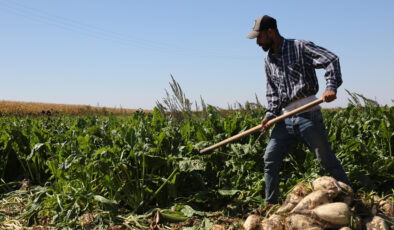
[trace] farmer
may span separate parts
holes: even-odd
[[[325,69],[326,88],[323,94],[323,101],[330,102],[336,99],[337,88],[342,84],[339,60],[337,56],[324,48],[320,47],[309,41],[283,38],[278,31],[276,20],[266,15],[256,19],[253,30],[246,36],[251,39],[256,38],[257,45],[269,54],[265,59],[265,69],[267,81],[267,88],[266,95],[268,104],[265,116],[261,123],[264,130],[270,129],[267,121],[317,99],[315,95],[318,91],[318,81],[316,76],[315,69],[321,68]],[[315,155],[322,166],[336,179],[350,185],[342,166],[330,148],[321,112],[318,105],[285,119],[274,126],[264,157],[265,169],[264,167],[266,204],[276,204],[278,200],[279,170],[281,162],[288,153],[291,147],[299,140],[306,144]]]

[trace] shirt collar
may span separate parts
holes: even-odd
[[[285,48],[287,43],[287,38],[286,40],[283,36],[282,39],[279,49],[278,56],[279,57],[281,57],[284,49]],[[273,54],[271,49],[268,53],[268,58],[272,61],[277,59]]]

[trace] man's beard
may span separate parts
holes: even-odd
[[[273,45],[272,39],[269,43],[265,44],[261,44],[262,49],[266,52],[270,50],[270,49]]]

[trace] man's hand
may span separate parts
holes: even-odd
[[[334,91],[325,91],[323,94],[323,101],[326,102],[331,102],[335,100],[336,98],[336,92]]]
[[[269,120],[270,119],[264,118],[261,122],[262,127],[264,131],[268,130],[272,125],[273,124],[267,124]]]

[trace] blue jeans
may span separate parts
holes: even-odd
[[[278,202],[279,186],[279,171],[281,162],[288,153],[293,145],[299,140],[306,144],[309,149],[313,152],[321,165],[336,179],[350,185],[345,173],[340,163],[332,151],[328,141],[328,139],[323,121],[322,115],[320,110],[315,110],[290,117],[280,122],[276,123],[272,131],[268,145],[265,152],[264,158],[265,168],[264,166],[265,185],[266,183],[265,192],[266,197],[265,204],[274,204]]]

